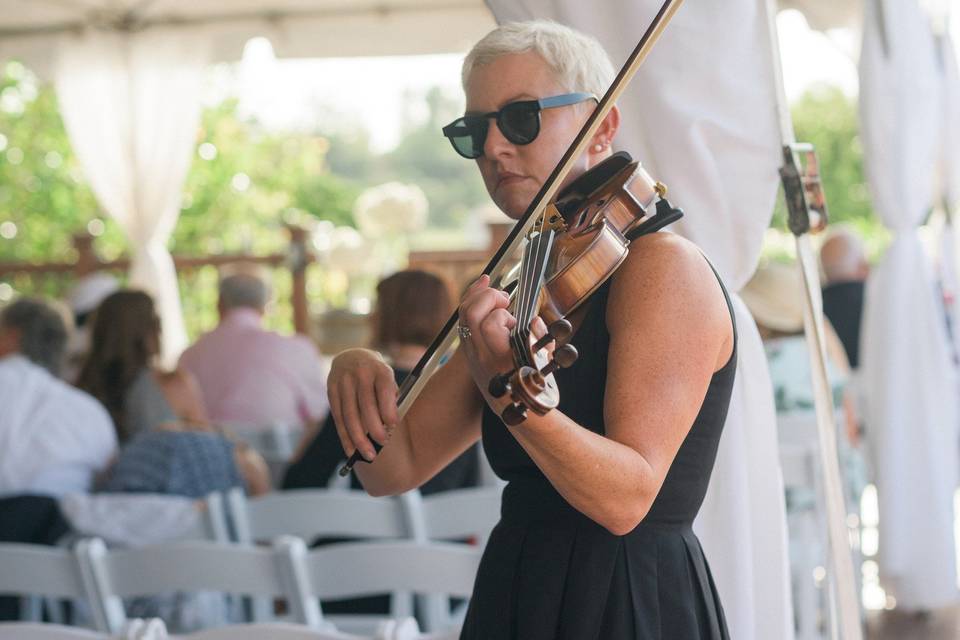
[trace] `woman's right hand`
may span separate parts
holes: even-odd
[[[327,383],[329,404],[343,449],[349,458],[357,448],[368,463],[377,455],[370,437],[380,444],[386,443],[398,421],[397,404],[398,387],[391,368],[377,352],[366,349],[351,349],[340,353],[333,360]]]

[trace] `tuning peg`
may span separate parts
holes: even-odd
[[[509,381],[513,372],[497,375],[491,379],[488,385],[488,391],[495,399],[503,396],[510,392],[510,386]]]
[[[545,347],[555,340],[559,343],[561,343],[568,339],[572,332],[572,325],[565,319],[560,319],[552,323],[548,328],[548,332],[535,343],[532,348],[532,352],[537,352]]]
[[[566,368],[572,365],[578,359],[578,353],[575,347],[570,344],[566,344],[557,348],[553,354],[553,360],[539,371],[542,376],[546,376],[561,368]]]
[[[514,403],[505,408],[501,416],[504,423],[509,426],[516,426],[525,420],[527,416],[527,408],[523,405],[518,403]]]

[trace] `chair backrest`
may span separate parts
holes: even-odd
[[[198,509],[198,501],[187,497],[163,494],[110,493],[84,494],[70,494],[60,499],[60,507],[74,531],[85,537],[99,537],[118,545],[139,546],[177,540],[203,539],[229,542],[224,509],[224,496],[219,492],[213,492],[204,499],[202,508]]]
[[[474,537],[480,547],[484,546],[490,532],[500,519],[501,498],[502,488],[497,485],[436,493],[422,498],[422,510],[427,539],[433,540],[453,540]]]
[[[30,595],[69,599],[86,602],[90,607],[95,625],[98,629],[106,630],[107,621],[97,603],[96,593],[90,576],[85,570],[79,550],[69,550],[64,548],[18,543],[0,543],[0,594],[13,595]]]
[[[308,551],[296,550],[282,558],[293,563],[292,568],[293,583],[306,597],[332,600],[380,594],[398,590],[407,590],[419,593],[436,593],[459,597],[470,597],[482,552],[472,546],[446,543],[420,543],[408,541],[347,543],[327,546]]]
[[[265,425],[255,425],[233,424],[223,426],[225,431],[261,454],[269,469],[273,486],[279,486],[286,468],[292,456],[303,433],[303,427],[299,425],[292,425],[279,422]]]
[[[122,597],[157,595],[178,591],[218,591],[226,593],[272,597],[283,597],[290,593],[289,581],[284,572],[289,563],[278,561],[277,555],[288,552],[283,547],[259,548],[206,541],[180,542],[133,549],[108,550],[101,540],[93,539],[80,543],[81,560],[87,564],[110,631],[116,633],[121,629],[125,618]]]
[[[233,625],[199,631],[186,635],[176,636],[176,640],[262,640],[266,639],[275,640],[380,640],[380,636],[362,636],[344,633],[334,630],[319,630],[301,625],[284,623]]]
[[[43,623],[0,623],[0,639],[19,640],[113,640],[113,636],[91,630],[57,624]]]
[[[334,491],[323,489],[300,489],[273,493],[249,499],[239,489],[228,493],[228,509],[234,523],[236,540],[245,544],[260,540],[268,540],[280,535],[294,535],[309,541],[319,537],[403,538],[411,536],[401,501],[394,498],[374,498],[360,491]]]
[[[63,548],[19,543],[0,543],[0,594],[12,595],[31,594],[73,599],[85,599],[87,595],[86,585],[76,557],[72,551]]]

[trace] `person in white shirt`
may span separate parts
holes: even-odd
[[[108,413],[95,399],[58,378],[69,333],[65,315],[44,300],[21,298],[0,311],[0,456],[0,495],[41,494],[56,496],[90,489],[95,476],[109,465],[117,449],[115,431]]]

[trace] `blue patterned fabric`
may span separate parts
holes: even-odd
[[[138,435],[123,448],[103,489],[108,492],[158,493],[196,498],[202,497],[213,491],[244,486],[234,460],[234,444],[222,436],[210,433],[152,430]]]

